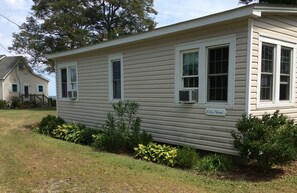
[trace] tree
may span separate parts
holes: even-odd
[[[254,2],[264,3],[273,4],[282,4],[293,5],[297,5],[297,0],[240,0],[239,3],[246,4],[248,4]]]
[[[21,25],[19,33],[13,33],[13,44],[9,49],[15,51],[20,54],[24,54],[29,55],[29,63],[36,69],[40,69],[42,63],[47,65],[46,71],[52,72],[54,69],[53,63],[45,58],[45,54],[69,50],[92,44],[93,44],[127,35],[154,29],[156,24],[151,16],[158,14],[153,7],[153,0],[33,0],[32,12],[25,22]]]

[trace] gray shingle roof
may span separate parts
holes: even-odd
[[[21,60],[21,56],[12,56],[10,57],[5,57],[0,60],[0,79],[4,79],[8,72],[9,73],[11,70],[15,65],[20,58]],[[2,55],[0,55],[0,58],[4,56]]]

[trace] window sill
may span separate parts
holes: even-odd
[[[295,105],[295,103],[293,102],[281,102],[277,103],[271,102],[262,102],[257,104],[257,109],[271,108],[280,107],[294,107]]]
[[[223,103],[176,103],[176,107],[189,107],[204,108],[208,108],[225,109],[233,109],[233,104]]]
[[[60,99],[62,98],[56,100],[59,101],[65,102],[70,101],[74,101],[72,102],[78,101],[78,98],[75,99],[65,98]]]
[[[123,101],[123,99],[110,99],[109,102],[111,104],[117,103],[121,101]]]

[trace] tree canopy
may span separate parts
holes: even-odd
[[[40,68],[40,64],[46,64],[47,68],[45,70],[50,72],[54,70],[53,64],[45,58],[45,54],[69,50],[104,41],[113,39],[118,37],[154,29],[156,25],[153,18],[157,13],[153,6],[154,0],[33,0],[32,13],[27,17],[26,22],[21,25],[19,33],[13,33],[13,44],[9,49],[15,51],[20,54],[24,54],[29,55],[29,63],[35,68]]]
[[[297,5],[297,0],[257,0],[259,1],[255,0],[240,0],[239,2],[243,4],[248,4],[254,2],[264,3],[273,4],[282,4],[293,5]]]

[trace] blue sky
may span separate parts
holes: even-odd
[[[243,6],[238,4],[238,0],[181,0],[154,0],[155,9],[159,12],[157,16],[155,16],[155,21],[158,22],[158,27],[164,26],[191,19],[234,8],[241,6]],[[1,0],[0,13],[20,25],[25,21],[30,12],[30,9],[33,3],[32,0]],[[15,25],[9,22],[4,18],[0,16],[0,54],[10,55],[14,55],[14,53],[7,53],[7,47],[11,46],[13,32],[18,32],[18,27]],[[49,76],[47,75],[43,75],[51,80],[49,86],[49,95],[56,95],[55,86],[55,80],[54,75]]]

